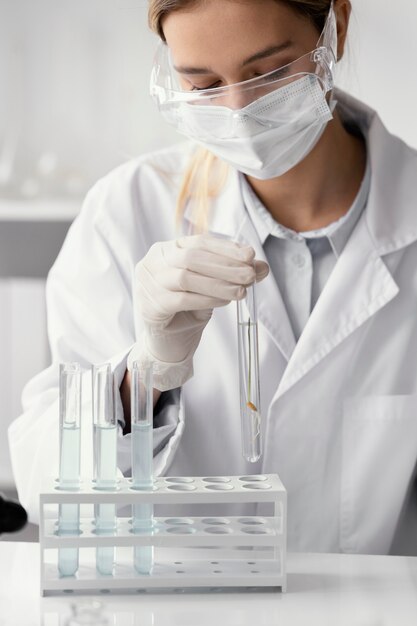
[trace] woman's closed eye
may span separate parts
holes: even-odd
[[[265,71],[254,71],[238,82],[246,82],[250,80],[261,79],[264,77],[266,82],[278,80],[287,76],[290,71],[290,62],[280,66],[276,69],[272,68],[265,69]],[[222,80],[218,79],[208,84],[196,85],[189,82],[189,91],[202,91],[219,88],[225,85]]]
[[[213,89],[221,86],[221,81],[217,81],[207,86],[201,86],[191,85],[191,91],[200,91],[204,90]]]
[[[278,80],[287,76],[288,76],[289,72],[289,68],[290,67],[286,66],[275,70],[270,70],[269,72],[263,73],[256,73],[253,78],[260,78],[264,77],[265,81],[266,82]]]
[[[246,79],[246,81],[240,81],[245,83],[247,80],[251,80],[264,77],[266,82],[278,80],[287,76],[290,69],[286,66],[266,73],[255,72],[251,77]],[[209,85],[199,86],[195,85],[191,85],[190,91],[200,91],[218,88],[222,86],[222,81],[218,80],[219,81],[214,82]]]

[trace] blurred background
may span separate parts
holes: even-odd
[[[7,426],[21,413],[20,394],[27,380],[49,364],[44,297],[45,277],[59,250],[68,228],[80,208],[84,194],[95,181],[115,166],[137,155],[177,141],[178,137],[162,123],[148,95],[148,77],[157,40],[147,29],[147,1],[125,0],[0,0],[0,403],[0,490],[12,496],[14,485],[7,445]],[[377,109],[388,128],[417,148],[417,125],[415,121],[417,96],[416,66],[417,62],[417,3],[413,0],[352,0],[353,12],[348,52],[339,70],[338,84]]]

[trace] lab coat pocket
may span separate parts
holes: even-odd
[[[345,401],[343,415],[340,519],[340,547],[343,552],[360,552],[374,554],[383,554],[388,552],[390,547],[409,483],[414,471],[417,455],[417,395],[399,395],[350,398]]]

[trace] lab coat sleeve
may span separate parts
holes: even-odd
[[[154,474],[159,475],[164,474],[168,468],[178,446],[184,427],[184,410],[180,388],[162,393],[154,412],[154,428],[153,435],[154,455]],[[124,436],[122,435],[123,425],[120,424],[119,434],[118,457],[118,468],[125,474],[130,474],[131,468],[131,458],[130,454],[131,438],[130,433]]]
[[[30,520],[37,523],[39,518],[39,494],[45,479],[58,477],[59,460],[59,363],[77,361],[86,369],[83,377],[81,474],[85,476],[92,476],[92,417],[90,364],[110,362],[120,387],[126,368],[127,356],[136,339],[137,331],[133,320],[132,286],[135,265],[146,252],[151,243],[132,232],[137,226],[132,216],[134,212],[129,193],[115,192],[107,176],[89,192],[79,215],[72,225],[59,255],[48,276],[46,288],[48,332],[53,364],[27,383],[22,395],[23,414],[12,423],[9,430],[9,443],[14,474],[20,500],[28,511]],[[156,416],[154,469],[157,475],[166,472],[182,433],[183,421],[179,390],[165,398]],[[130,436],[122,437],[120,428],[118,457],[120,461],[119,471],[127,472],[130,464]],[[119,424],[124,424],[122,404],[119,396],[116,401]]]

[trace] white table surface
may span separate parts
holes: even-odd
[[[288,558],[288,590],[285,595],[278,591],[202,593],[190,592],[154,592],[137,595],[113,595],[87,596],[97,598],[102,602],[109,625],[116,626],[308,626],[417,626],[417,558],[387,556],[290,554]],[[0,626],[20,625],[64,626],[72,602],[80,601],[82,597],[71,595],[41,598],[39,591],[39,545],[35,543],[0,542]]]

